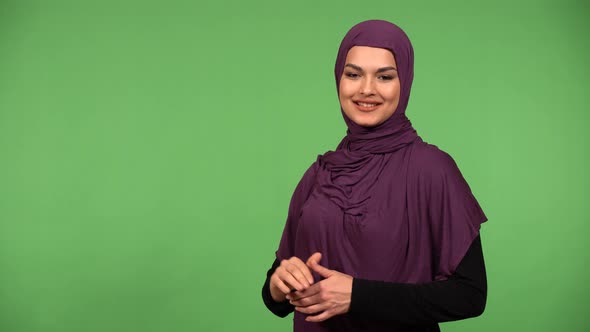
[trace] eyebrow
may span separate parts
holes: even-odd
[[[396,68],[392,66],[387,66],[389,67],[384,67],[380,68],[375,72],[379,73],[384,72],[389,70],[393,70],[397,71],[397,69]],[[344,66],[346,67],[350,67],[356,70],[363,72],[364,70],[359,66],[352,64],[349,63]]]

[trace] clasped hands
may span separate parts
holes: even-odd
[[[353,277],[337,271],[328,269],[320,265],[321,253],[316,252],[304,263],[301,259],[294,257],[283,260],[270,278],[270,291],[273,298],[276,302],[290,301],[297,311],[309,315],[305,320],[309,322],[320,322],[349,311],[351,299]],[[314,271],[325,279],[315,283],[311,271]]]

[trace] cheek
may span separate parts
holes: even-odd
[[[350,98],[354,95],[357,89],[354,83],[349,81],[343,80],[342,80],[339,87],[339,97],[341,101],[345,99]]]
[[[396,102],[399,100],[400,94],[400,88],[399,84],[393,84],[385,93],[385,95],[388,100],[392,102]]]

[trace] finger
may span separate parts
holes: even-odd
[[[306,321],[311,322],[321,322],[326,320],[334,316],[334,314],[327,310],[318,315],[306,317]]]
[[[307,266],[309,267],[311,263],[311,261],[315,261],[318,264],[322,257],[322,254],[319,252],[315,252],[317,253],[312,254],[308,259],[306,263]]]
[[[310,266],[312,270],[316,272],[323,277],[326,278],[330,277],[333,273],[333,271],[322,266],[318,263],[314,261],[310,261]]]
[[[303,277],[307,282],[308,283],[307,287],[312,284],[314,282],[312,274],[309,268],[304,262],[297,258],[297,259],[293,261],[293,263],[299,270]]]
[[[313,282],[313,277],[311,276],[311,272],[307,266],[301,261],[298,259],[285,266],[285,269],[289,272],[302,284],[306,287],[309,287]]]
[[[321,295],[318,293],[311,296],[306,297],[295,300],[291,299],[290,302],[293,305],[297,307],[307,307],[321,303],[322,301]]]
[[[296,301],[300,299],[309,297],[320,293],[320,285],[316,283],[316,284],[312,285],[308,288],[302,291],[297,291],[290,294],[289,293],[289,298],[290,300],[294,300]]]
[[[297,268],[293,266],[290,260],[283,260],[280,265],[274,273],[277,273],[282,280],[289,283],[292,287],[292,289],[301,290],[307,288],[298,280],[301,280],[297,278],[298,273],[300,275]]]
[[[311,306],[303,307],[295,307],[295,311],[296,309],[297,311],[305,314],[312,315],[319,313],[328,309],[330,304],[326,303],[322,303],[320,304],[316,304]]]
[[[292,288],[288,291],[291,292],[291,289],[294,289],[298,291],[301,291],[305,289],[305,287],[295,279],[291,273],[285,272],[287,273],[282,273],[279,277],[283,282],[288,283],[291,287]]]
[[[287,294],[291,292],[291,291],[290,287],[283,282],[278,276],[279,275],[274,274],[271,278],[271,283],[275,283],[274,284],[283,294]]]
[[[305,287],[309,287],[310,283],[304,273],[311,274],[308,267],[297,257],[292,257],[287,260],[283,260],[281,263],[281,268],[285,269],[288,273],[292,274],[295,279],[301,284]],[[306,272],[301,272],[301,266],[305,271]]]

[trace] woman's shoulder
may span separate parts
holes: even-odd
[[[408,170],[408,176],[410,183],[415,183],[421,191],[427,192],[436,201],[437,196],[439,200],[446,199],[457,202],[468,209],[467,215],[478,215],[478,219],[484,219],[485,217],[473,195],[469,186],[451,155],[435,146],[424,142],[415,146],[411,156],[411,160]]]
[[[450,154],[444,151],[437,146],[423,141],[413,143],[410,159],[410,171],[414,171],[422,175],[440,175],[447,174],[450,172],[454,173],[459,171],[455,161]]]
[[[313,185],[316,181],[316,178],[319,166],[319,156],[305,171],[301,177],[297,186],[295,190],[297,192],[305,192],[305,193],[309,192]],[[307,196],[307,194],[304,195]]]

